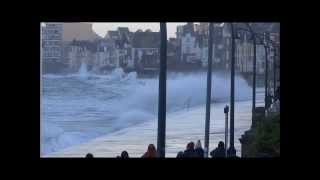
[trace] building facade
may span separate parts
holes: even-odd
[[[191,33],[185,33],[181,38],[181,61],[184,63],[200,63],[201,61],[201,51],[199,46],[199,42],[196,40],[196,36]]]
[[[45,73],[55,73],[61,71],[62,68],[64,64],[63,63],[62,58],[63,51],[62,38],[63,28],[61,23],[43,23],[41,27],[41,55],[42,59],[43,71]]]
[[[150,69],[157,69],[159,68],[160,58],[159,49],[160,51],[160,33],[158,32],[135,32],[133,36],[132,43],[132,55],[134,62],[135,69],[139,70]]]

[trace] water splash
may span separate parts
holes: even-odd
[[[82,62],[79,70],[78,74],[80,78],[84,78],[88,77],[87,65],[86,64]]]

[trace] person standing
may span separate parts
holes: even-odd
[[[143,158],[154,158],[158,157],[156,149],[154,145],[153,144],[149,144],[147,151],[147,152],[144,153],[142,157]]]
[[[196,153],[194,149],[194,144],[195,143],[191,142],[187,144],[187,147],[183,154],[183,157],[188,158],[192,158],[196,157]]]
[[[204,151],[202,147],[201,142],[202,141],[198,140],[195,147],[195,152],[197,156],[197,157],[202,158],[204,157]]]
[[[220,141],[217,148],[214,150],[210,152],[210,154],[212,157],[213,158],[221,158],[226,157],[225,148],[224,142],[222,141]]]

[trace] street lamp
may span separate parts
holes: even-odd
[[[274,96],[276,93],[276,59],[278,55],[277,52],[277,45],[275,45],[274,48],[274,57],[273,66],[274,72],[273,70],[274,74]]]
[[[210,115],[211,97],[211,91],[212,67],[213,41],[213,23],[210,23],[209,26],[209,45],[208,63],[207,82],[207,91],[206,108],[206,112],[205,131],[205,144],[204,153],[205,157],[208,157],[209,147],[209,142],[210,124]]]
[[[253,61],[253,90],[252,94],[253,92],[252,107],[252,119],[256,118],[255,117],[255,107],[256,91],[256,39],[255,34],[250,24],[249,23],[245,23],[245,24],[248,28],[252,36],[253,40],[254,51],[253,54],[254,52]]]
[[[166,134],[165,136],[166,126],[166,81],[167,61],[167,34],[166,23],[160,23],[160,34],[161,38],[160,45],[160,63],[159,82],[159,86],[158,117],[158,127],[157,146],[157,150],[159,157],[165,157],[165,140]]]
[[[264,40],[265,54],[265,110],[266,112],[270,104],[266,104],[269,103],[267,97],[268,99],[268,40],[267,42],[268,37],[267,33],[264,33],[264,38],[265,42]]]
[[[228,23],[230,24],[231,34],[231,82],[230,107],[230,145],[228,151],[229,156],[232,157],[236,156],[236,150],[234,146],[234,85],[235,67],[235,32],[233,23]]]

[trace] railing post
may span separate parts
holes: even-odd
[[[226,105],[224,109],[225,117],[225,156],[228,157],[227,148],[228,150],[228,118],[229,106]]]

